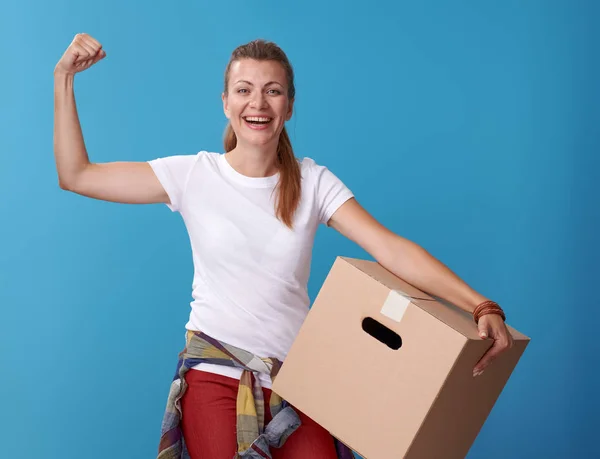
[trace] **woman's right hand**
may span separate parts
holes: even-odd
[[[82,33],[76,35],[71,43],[55,67],[54,73],[74,75],[91,67],[106,56],[106,52],[102,49],[102,45],[96,40],[88,34]]]

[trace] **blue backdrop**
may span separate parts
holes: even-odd
[[[76,99],[91,161],[144,160],[175,154],[192,154],[202,149],[220,151],[225,120],[221,104],[223,71],[233,48],[259,36],[278,42],[288,54],[297,72],[297,111],[288,125],[297,156],[309,156],[330,168],[355,192],[360,202],[388,228],[422,245],[482,293],[498,301],[506,309],[509,323],[533,339],[473,446],[468,458],[587,458],[598,457],[598,306],[597,293],[600,220],[598,177],[600,169],[598,31],[599,7],[596,1],[378,1],[226,2],[182,1],[170,6],[134,1],[89,2],[25,0],[3,4],[0,11],[0,88],[0,211],[0,338],[1,456],[8,458],[154,458],[165,400],[189,309],[192,274],[191,252],[182,219],[162,205],[134,206],[95,201],[62,191],[58,186],[53,155],[53,68],[77,32],[88,32],[103,44],[108,57],[76,78]],[[367,257],[367,253],[332,230],[323,228],[317,233],[310,290],[313,300],[336,255]]]

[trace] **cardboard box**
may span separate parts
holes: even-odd
[[[527,345],[530,339],[509,326],[514,342],[513,347],[502,354],[478,378],[472,375],[475,364],[493,342],[481,339],[471,314],[441,302],[411,286],[375,262],[338,256],[273,385],[273,390],[331,432],[336,437],[366,459],[449,459],[465,457]]]

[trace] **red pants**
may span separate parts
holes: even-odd
[[[237,449],[236,426],[236,404],[239,381],[229,377],[191,369],[185,376],[188,387],[181,401],[183,414],[182,427],[184,437],[191,459],[233,459]],[[273,459],[336,459],[337,455],[331,434],[307,416],[296,410],[302,422],[301,426],[289,437],[281,448],[271,448]],[[265,425],[272,419],[268,405],[271,393],[271,389],[263,388],[265,403]]]

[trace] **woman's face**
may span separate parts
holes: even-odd
[[[286,74],[282,65],[276,61],[259,61],[252,59],[244,59],[233,62],[230,68],[228,87],[228,92],[222,96],[225,115],[229,120],[237,138],[238,144],[257,146],[276,146],[285,123],[292,116],[293,100],[289,100]]]

